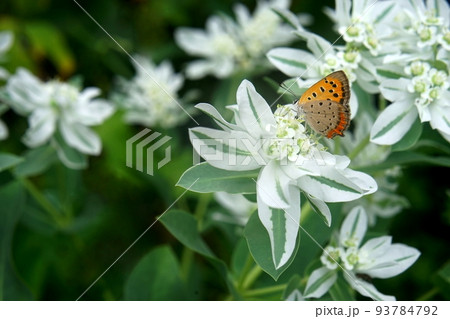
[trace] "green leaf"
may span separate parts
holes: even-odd
[[[334,301],[355,301],[355,296],[354,291],[351,287],[345,280],[342,276],[341,273],[338,273],[338,277],[333,286],[329,289],[329,293]]]
[[[183,293],[184,289],[180,276],[180,270],[178,262],[174,254],[169,246],[161,246],[152,250],[141,259],[132,271],[128,279],[125,284],[124,291],[124,296],[125,300],[136,300],[140,301],[147,300],[177,300],[184,299]]]
[[[267,231],[264,227],[259,218],[258,214],[252,214],[245,228],[244,234],[250,251],[254,259],[259,266],[275,280],[277,280],[282,273],[289,267],[297,253],[300,242],[300,234],[298,234],[293,254],[292,254],[287,262],[279,268],[277,270],[275,267],[271,249],[270,239]]]
[[[27,287],[25,287],[14,268],[11,251],[12,241],[14,230],[20,217],[23,212],[25,201],[25,191],[19,182],[14,181],[0,189],[0,201],[1,205],[0,220],[0,300],[31,300],[32,296]]]
[[[422,133],[422,129],[423,127],[418,117],[413,124],[408,132],[403,136],[401,140],[396,143],[392,145],[392,151],[401,151],[406,150],[414,146],[419,139]]]
[[[257,171],[229,171],[216,168],[205,162],[203,162],[192,167],[185,171],[178,182],[177,185],[195,192],[205,193],[223,191],[234,194],[238,193],[242,194],[249,193],[251,194],[256,192],[256,184],[252,178],[257,178]]]
[[[22,177],[25,177],[38,175],[44,172],[57,160],[56,153],[53,147],[49,145],[45,145],[38,148],[29,150],[25,154],[25,161],[21,163],[16,167],[14,171],[15,175]]]
[[[159,220],[168,230],[168,231],[184,245],[194,251],[207,258],[210,263],[217,269],[225,281],[231,293],[235,299],[241,299],[241,298],[235,289],[231,276],[225,263],[216,257],[202,239],[198,230],[196,219],[190,214],[183,211],[175,210],[170,210],[160,217]]]
[[[23,158],[20,157],[13,154],[5,153],[0,153],[0,172],[11,168],[17,165],[23,161]]]

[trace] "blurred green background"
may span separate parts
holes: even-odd
[[[143,128],[126,126],[119,113],[97,128],[103,142],[102,156],[90,158],[90,167],[83,171],[72,171],[59,164],[52,165],[46,173],[30,180],[56,205],[68,213],[58,220],[49,221],[37,204],[22,187],[1,190],[0,217],[12,196],[23,196],[24,213],[9,220],[14,226],[10,241],[4,242],[1,248],[10,258],[5,271],[4,299],[74,300],[127,249],[130,244],[184,191],[175,185],[182,172],[192,165],[192,151],[187,135],[187,128],[196,125],[191,121],[181,127],[163,132],[173,138],[174,159],[152,177],[125,167],[125,141]],[[66,81],[77,76],[87,86],[99,86],[108,98],[118,76],[132,78],[134,71],[127,56],[73,1],[31,0],[2,0],[0,4],[0,30],[11,30],[14,34],[14,44],[2,65],[12,73],[19,66],[25,67],[44,80],[56,77]],[[373,232],[392,234],[394,242],[399,242],[418,248],[423,254],[410,269],[393,279],[373,281],[380,292],[394,295],[400,300],[414,300],[420,298],[435,300],[450,299],[449,227],[450,223],[450,184],[444,176],[449,176],[449,169],[422,165],[407,167],[400,180],[399,193],[410,201],[410,207],[390,220],[381,220]],[[84,1],[80,3],[128,52],[148,54],[156,62],[168,59],[179,72],[191,58],[176,46],[172,36],[175,29],[182,26],[204,28],[207,17],[220,12],[231,15],[234,1],[170,0],[160,1],[130,0],[106,0]],[[84,296],[82,300],[124,300],[124,286],[132,270],[143,256],[158,245],[169,245],[179,259],[188,258],[185,250],[160,223],[156,223]],[[193,255],[195,269],[190,271],[190,290],[179,299],[220,300],[228,297],[227,288],[212,266],[197,255]],[[235,226],[204,225],[204,238],[215,253],[229,264],[236,241]],[[294,1],[291,8],[294,13],[310,13],[315,19],[310,29],[332,41],[336,38],[329,21],[322,11],[323,6],[334,6],[334,1]],[[18,154],[26,150],[20,139],[27,127],[26,120],[9,111],[1,117],[10,129],[10,138],[0,144],[0,150]],[[209,77],[198,81],[187,81],[183,90],[198,89],[201,93],[197,102],[212,102],[226,84],[222,81]],[[190,211],[207,202],[207,213],[218,208],[209,195],[187,194],[175,206]],[[8,172],[0,173],[0,186],[14,179]],[[253,11],[255,1],[240,1]],[[424,129],[424,136],[435,136],[435,131]],[[268,276],[262,276],[262,283],[274,284]],[[269,87],[260,79],[252,79],[262,87]],[[284,77],[273,71],[273,77],[278,81]],[[200,117],[199,121],[202,125],[208,119]],[[285,282],[289,277],[283,275],[280,280]]]

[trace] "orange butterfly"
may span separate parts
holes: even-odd
[[[343,71],[336,71],[325,77],[310,87],[301,97],[297,102],[298,109],[305,115],[305,119],[308,125],[316,132],[330,139],[337,135],[344,136],[344,132],[350,124],[350,108],[348,103],[350,98],[350,90],[348,78]]]

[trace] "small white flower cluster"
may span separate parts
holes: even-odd
[[[36,148],[50,141],[57,150],[61,161],[69,167],[76,168],[76,164],[70,161],[67,156],[67,148],[71,148],[77,152],[90,155],[98,155],[101,150],[101,141],[97,134],[88,127],[102,124],[113,112],[113,106],[105,100],[96,98],[100,93],[100,89],[92,87],[81,90],[76,86],[56,80],[43,82],[31,74],[28,70],[19,68],[17,72],[9,78],[6,87],[6,102],[10,104],[12,109],[19,114],[28,117],[29,127],[22,140],[29,148]]]
[[[435,68],[431,68],[427,62],[423,61],[415,61],[405,68],[405,73],[411,77],[407,88],[410,93],[414,93],[418,96],[415,100],[415,104],[418,108],[420,115],[424,113],[419,110],[428,106],[435,100],[441,98],[442,94],[450,85],[450,78],[446,72]],[[426,122],[426,119],[421,120]]]
[[[268,155],[281,161],[286,158],[290,161],[295,162],[300,156],[307,156],[313,152],[313,147],[319,147],[320,150],[325,150],[307,134],[303,124],[304,120],[298,116],[298,112],[292,108],[294,105],[278,105],[277,109],[274,114],[275,122],[275,126],[270,125],[266,128],[268,132],[275,131],[275,138],[269,140],[267,151]]]
[[[320,259],[324,267],[317,269],[310,275],[303,298],[319,298],[325,294],[337,279],[337,271],[342,270],[346,281],[357,291],[361,294],[374,300],[395,300],[395,297],[382,294],[370,283],[363,278],[391,278],[401,273],[411,266],[417,259],[421,253],[417,249],[401,244],[391,244],[392,239],[388,236],[384,236],[371,239],[367,241],[361,246],[363,240],[366,233],[368,220],[365,210],[359,206],[352,209],[342,224],[336,244],[327,246],[324,251]]]
[[[263,55],[272,47],[290,43],[294,38],[289,27],[274,13],[272,9],[287,9],[290,4],[290,0],[272,0],[268,1],[258,1],[253,17],[246,7],[239,4],[234,7],[237,22],[230,18],[221,16],[211,16],[206,23],[206,30],[201,30],[189,28],[176,29],[175,38],[179,46],[189,54],[204,58],[189,63],[186,72],[188,78],[197,79],[203,77],[208,74],[212,74],[219,78],[223,78],[239,71],[252,71],[259,70],[261,66],[268,67]]]
[[[175,73],[170,62],[164,61],[157,66],[152,61],[141,56],[136,56],[133,61],[134,66],[136,70],[136,75],[129,81],[124,79],[120,79],[119,93],[115,98],[125,111],[125,122],[133,124],[139,124],[151,127],[171,128],[179,124],[187,118],[187,114],[183,110],[178,99],[178,92],[181,88],[185,78],[180,74]]]

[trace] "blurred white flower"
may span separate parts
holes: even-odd
[[[255,211],[257,207],[256,203],[254,203],[245,198],[242,194],[231,194],[224,192],[215,192],[214,195],[215,200],[223,207],[227,210],[228,214],[221,212],[217,211],[212,214],[212,218],[217,221],[240,225],[245,226],[251,214],[251,213]]]
[[[242,70],[253,71],[262,65],[268,67],[263,55],[274,46],[290,43],[294,38],[288,28],[272,9],[287,9],[290,4],[290,0],[276,0],[264,1],[257,1],[257,6],[252,17],[246,7],[240,4],[236,5],[234,9],[237,22],[228,17],[220,16],[212,16],[207,21],[205,30],[189,28],[179,28],[175,33],[175,39],[179,46],[188,53],[203,58],[188,64],[186,72],[188,78],[196,79],[201,78],[208,74],[212,74],[219,78],[223,78]]]
[[[101,142],[97,134],[88,127],[100,124],[113,113],[113,108],[108,102],[102,99],[95,99],[100,93],[100,89],[92,87],[87,88],[80,92],[78,88],[70,84],[54,80],[47,82],[43,82],[31,74],[28,70],[21,68],[7,81],[6,91],[11,108],[20,115],[28,116],[29,127],[23,138],[24,143],[29,147],[33,148],[43,145],[57,136],[61,136],[63,140],[57,139],[56,146],[63,142],[83,154],[98,155],[101,150]]]
[[[118,102],[125,111],[125,121],[134,124],[139,124],[150,127],[155,127],[170,128],[179,124],[187,118],[188,114],[181,109],[178,97],[178,92],[182,87],[184,80],[183,76],[174,72],[171,62],[165,61],[156,66],[151,60],[140,56],[135,56],[133,63],[137,74],[130,80],[120,79],[119,86],[120,93],[116,95]]]
[[[398,275],[407,269],[416,261],[420,254],[417,249],[401,244],[391,244],[391,236],[384,236],[371,239],[362,244],[367,228],[367,216],[363,207],[355,207],[344,220],[339,233],[337,245],[331,245],[326,248],[321,258],[322,263],[324,266],[315,270],[309,278],[307,286],[314,287],[310,292],[305,289],[305,295],[312,297],[318,298],[324,295],[337,279],[337,272],[343,270],[343,275],[348,284],[361,294],[374,300],[395,300],[395,296],[384,295],[377,290],[374,285],[368,282],[365,278],[390,278]],[[339,263],[339,268],[335,266]],[[317,284],[312,285],[313,281]]]
[[[324,217],[328,225],[331,223],[331,214],[325,202],[340,202],[353,200],[376,191],[377,185],[369,175],[349,169],[350,160],[344,156],[336,156],[325,151],[323,146],[308,134],[304,127],[302,118],[297,118],[297,112],[292,110],[292,105],[280,106],[273,114],[268,104],[249,81],[244,80],[239,87],[237,93],[237,105],[231,107],[236,124],[226,122],[212,105],[204,103],[195,106],[213,118],[223,130],[198,127],[190,130],[190,136],[194,149],[211,165],[220,169],[232,171],[250,171],[259,170],[256,186],[258,215],[262,223],[269,233],[274,264],[278,268],[284,265],[293,253],[298,232],[300,217],[300,191],[304,192],[313,205]],[[274,227],[274,221],[285,223],[283,227]]]
[[[0,140],[3,140],[7,138],[8,136],[8,129],[5,123],[0,119]],[[4,104],[0,104],[0,116],[7,110],[7,106]]]
[[[8,31],[4,31],[0,32],[0,64],[4,59],[3,55],[5,52],[9,50],[13,42],[13,36],[12,32]],[[0,67],[0,80],[8,79],[9,74],[4,68]]]

